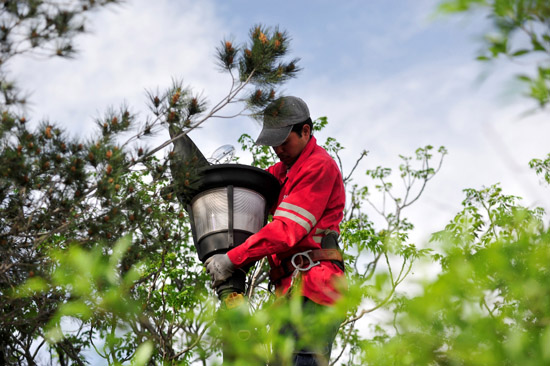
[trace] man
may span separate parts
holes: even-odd
[[[345,204],[345,192],[341,174],[335,162],[323,148],[317,145],[312,129],[312,123],[307,105],[299,98],[292,96],[280,98],[268,106],[264,114],[263,128],[256,142],[259,145],[271,146],[281,161],[268,169],[281,183],[281,191],[273,215],[273,220],[257,233],[251,236],[241,245],[232,249],[226,254],[215,255],[206,261],[207,272],[211,274],[215,286],[229,278],[234,270],[267,256],[271,267],[270,278],[279,296],[286,294],[295,282],[299,282],[301,294],[304,298],[304,312],[314,312],[331,305],[341,296],[339,283],[343,282],[344,275],[342,258],[337,246],[337,238]],[[338,328],[338,322],[327,333],[324,345],[317,355],[310,349],[299,349],[295,356],[295,365],[316,365],[316,357],[321,356],[320,363],[326,363],[330,355],[331,346]]]

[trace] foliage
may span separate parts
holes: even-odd
[[[189,230],[185,225],[186,220],[172,202],[163,200],[159,195],[161,182],[151,183],[150,171],[160,175],[164,169],[163,164],[152,158],[143,163],[147,168],[127,170],[133,159],[132,152],[123,149],[113,141],[116,134],[127,130],[134,122],[133,116],[125,109],[119,113],[109,112],[104,119],[100,135],[94,140],[83,142],[69,138],[54,124],[41,123],[35,131],[30,131],[20,118],[16,119],[8,112],[4,112],[1,162],[6,168],[1,179],[2,265],[0,286],[3,299],[7,291],[33,276],[48,277],[51,266],[49,255],[51,247],[66,251],[72,243],[78,243],[84,248],[90,248],[101,241],[104,255],[109,254],[117,239],[129,233],[134,233],[135,245],[131,246],[122,260],[120,269],[124,274],[136,262],[147,256],[149,267],[148,276],[163,268],[167,254],[178,250],[182,255],[189,252],[185,245]],[[24,350],[37,335],[38,327],[46,322],[69,295],[62,290],[30,297],[2,301],[1,319],[5,337],[1,337],[6,347]],[[29,306],[40,308],[40,316],[28,317]],[[27,354],[13,351],[15,359]],[[139,156],[141,148],[136,147],[134,156]]]
[[[550,234],[543,223],[541,210],[529,210],[518,205],[516,197],[503,195],[498,185],[478,190],[467,190],[463,209],[447,226],[444,230],[435,234],[432,240],[443,245],[444,253],[442,263],[443,271],[434,281],[424,285],[422,295],[410,299],[404,298],[395,323],[396,335],[381,342],[372,342],[365,347],[363,357],[366,364],[392,365],[396,364],[527,365],[539,365],[548,363],[550,356],[548,351],[550,344],[550,293],[547,285],[550,275],[547,264],[550,259]]]
[[[125,347],[117,352],[109,352],[121,341],[113,335],[115,331],[129,331],[123,328],[125,320],[138,317],[141,309],[141,304],[130,296],[131,289],[141,275],[138,269],[134,268],[121,276],[119,269],[122,259],[132,243],[131,238],[127,237],[120,240],[114,247],[109,256],[104,255],[101,244],[87,251],[80,246],[74,245],[66,249],[52,249],[49,255],[51,270],[46,278],[33,276],[11,294],[13,298],[25,298],[41,294],[51,296],[55,294],[71,294],[57,308],[41,331],[41,335],[56,347],[60,363],[65,363],[64,354],[71,354],[71,357],[78,357],[80,362],[85,362],[83,355],[74,352],[74,348],[93,347],[113,364],[118,364],[133,357],[135,348]],[[101,352],[94,343],[98,341],[91,336],[93,330],[87,330],[86,324],[102,322],[108,323],[112,332],[105,334],[105,344]],[[63,328],[69,324],[76,327],[78,331],[73,331],[70,339],[66,339]],[[26,316],[33,317],[42,310],[39,308],[28,308]]]
[[[441,3],[439,9],[445,13],[455,13],[488,8],[494,27],[494,32],[485,36],[486,44],[482,53],[477,59],[487,61],[503,56],[512,60],[527,60],[535,63],[536,72],[522,74],[517,76],[519,80],[525,83],[528,88],[527,96],[537,101],[540,107],[546,107],[550,102],[550,62],[548,57],[550,53],[550,31],[547,26],[550,19],[550,3],[546,0],[449,0]]]
[[[535,169],[536,173],[540,175],[542,174],[544,179],[546,183],[550,184],[550,153],[544,160],[540,159],[533,159],[529,162],[529,166],[534,169]]]

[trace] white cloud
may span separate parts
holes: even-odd
[[[79,134],[90,132],[93,118],[101,114],[110,106],[117,106],[126,101],[134,110],[143,111],[145,102],[145,89],[163,88],[170,85],[172,77],[185,77],[184,82],[195,86],[198,92],[211,86],[217,92],[216,80],[212,56],[223,26],[215,16],[211,2],[202,0],[200,5],[190,1],[173,2],[138,0],[90,15],[92,34],[80,37],[77,41],[81,53],[73,60],[54,59],[40,60],[21,58],[11,67],[15,75],[25,89],[34,91],[31,100],[35,107],[33,113],[35,119],[45,117],[63,124]]]

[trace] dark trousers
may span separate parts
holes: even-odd
[[[323,332],[314,336],[315,344],[309,345],[303,339],[295,328],[291,325],[286,326],[281,329],[281,334],[287,336],[292,337],[296,340],[296,344],[300,346],[294,353],[293,358],[293,366],[323,366],[328,365],[333,343],[343,319],[331,319],[328,325],[324,323]],[[326,307],[318,304],[304,297],[303,300],[304,329],[314,329],[317,324],[314,324],[326,309]]]

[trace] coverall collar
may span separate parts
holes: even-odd
[[[287,177],[291,175],[295,174],[300,170],[304,163],[312,153],[317,145],[315,137],[312,135],[296,161],[287,171]]]

